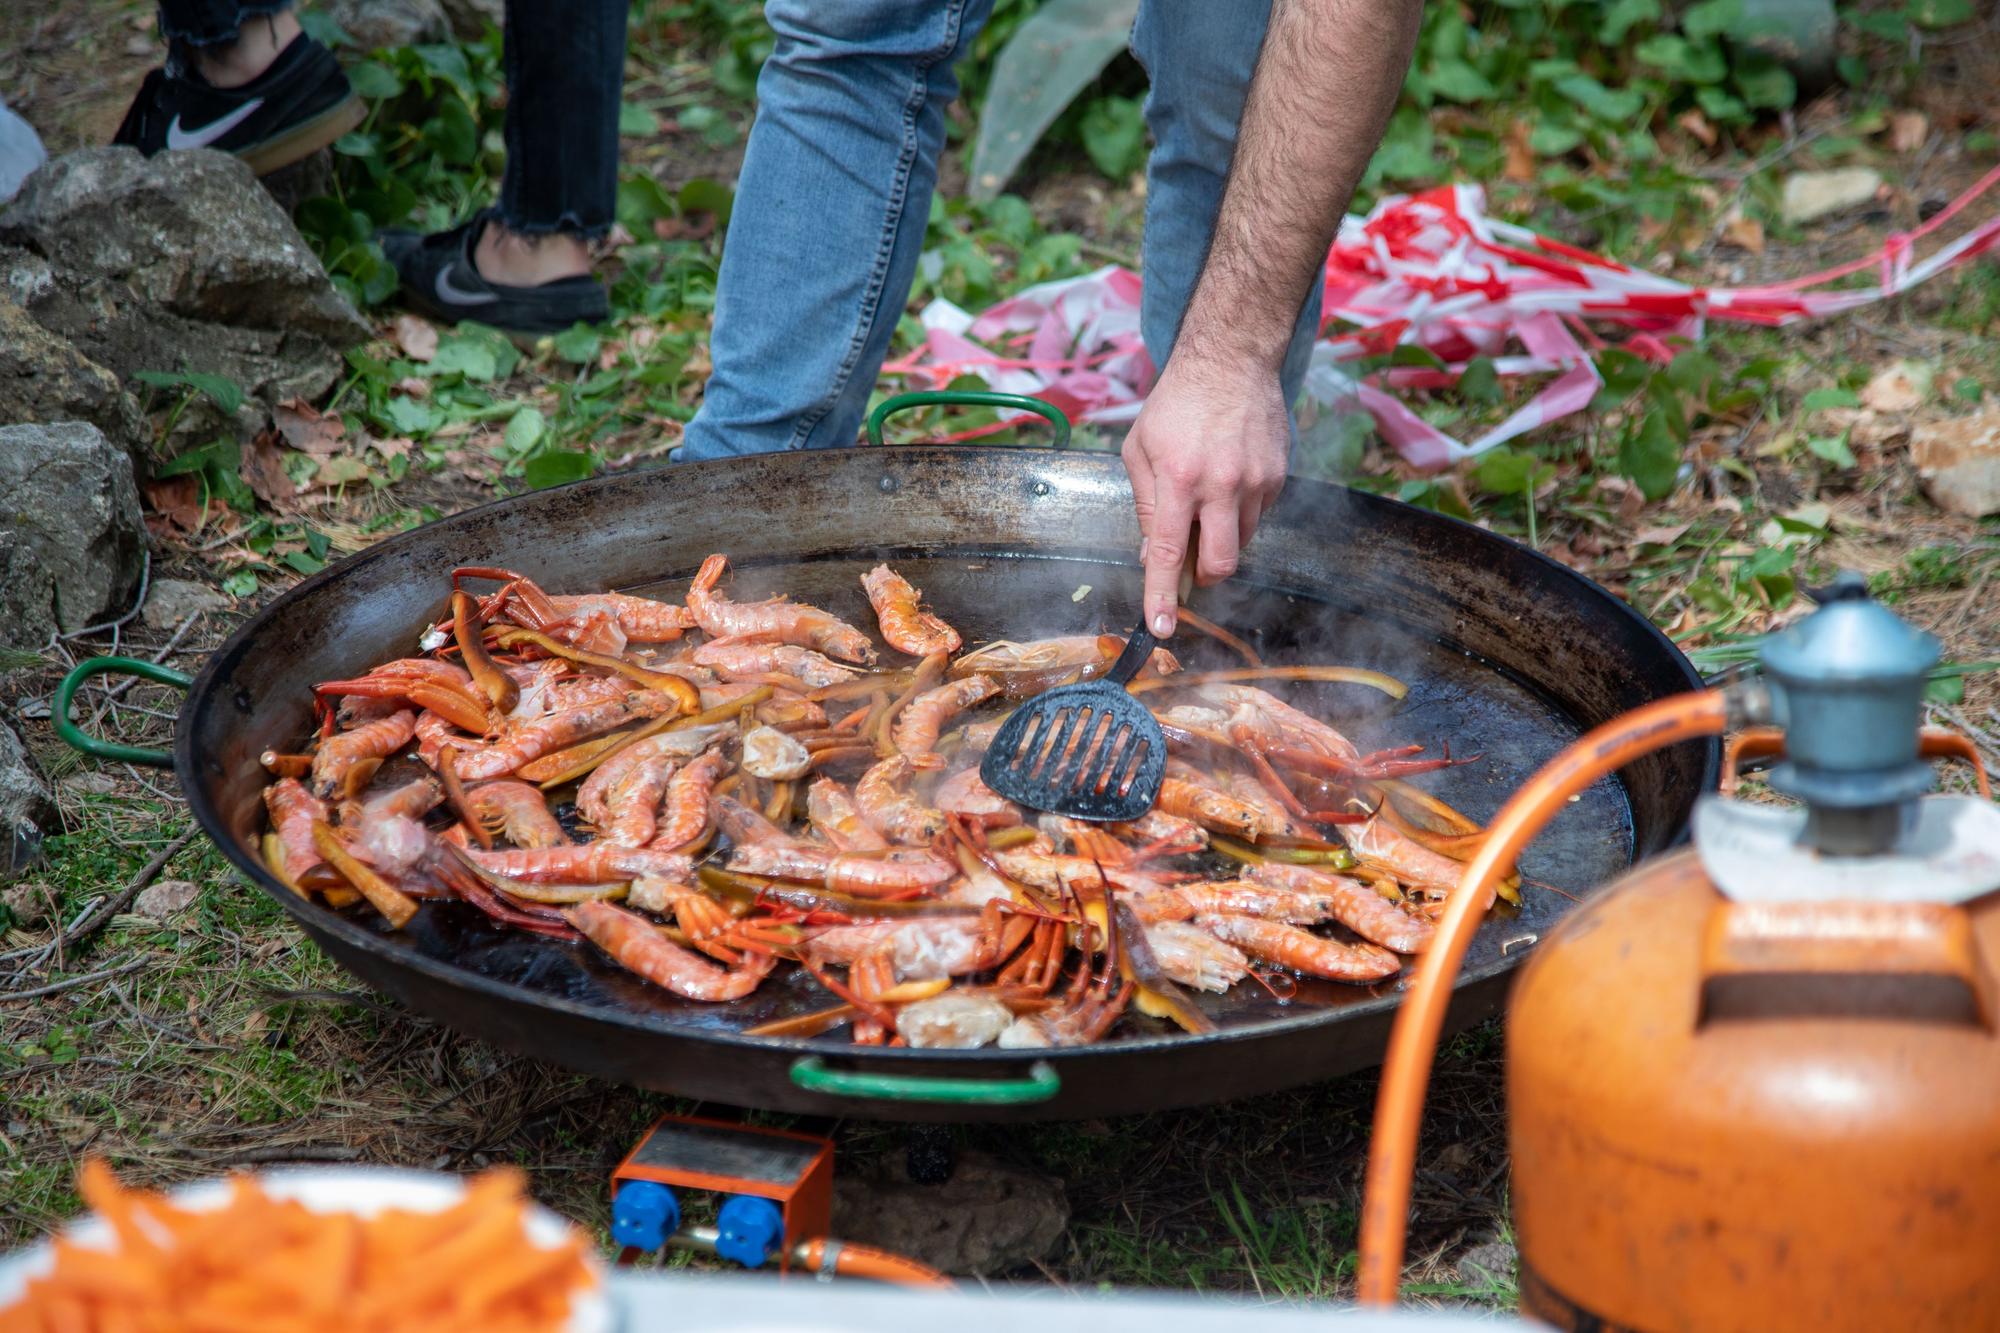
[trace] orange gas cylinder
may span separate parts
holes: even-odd
[[[1506,866],[1575,793],[1653,748],[1749,725],[1729,754],[1759,748],[1785,756],[1768,781],[1795,806],[1732,800],[1733,777],[1696,807],[1690,848],[1645,865],[1590,899],[1548,936],[1516,980],[1507,1021],[1508,1111],[1523,1310],[1572,1330],[2000,1330],[2000,1004],[1992,969],[2000,959],[2000,817],[1973,749],[1962,738],[1918,729],[1937,643],[1871,601],[1859,576],[1841,575],[1816,613],[1764,641],[1761,680],[1655,702],[1587,733],[1544,766],[1501,809],[1451,897],[1399,1012],[1384,1067],[1359,1238],[1358,1284],[1363,1301],[1385,1305],[1397,1294],[1425,1078],[1453,974]],[[1926,795],[1935,779],[1924,759],[1943,754],[1973,760],[1980,796]]]
[[[2000,1327],[2000,1036],[1996,1038],[1990,960],[2000,958],[2000,895],[1964,907],[1922,903],[1735,903],[1721,895],[1692,848],[1644,866],[1576,912],[1540,948],[1518,978],[1507,1020],[1508,1106],[1523,1310],[1562,1329],[1971,1329]]]
[[[1562,1328],[1647,1330],[2000,1328],[2000,1013],[1992,970],[2000,949],[2000,810],[1982,796],[1933,796],[1924,754],[1951,751],[1917,728],[1925,677],[1938,646],[1880,607],[1851,576],[1835,584],[1821,610],[1765,645],[1769,719],[1784,727],[1753,737],[1786,754],[1770,785],[1800,802],[1790,807],[1705,796],[1695,812],[1692,847],[1638,869],[1580,909],[1553,932],[1519,976],[1508,1016],[1508,1109],[1524,1309]]]

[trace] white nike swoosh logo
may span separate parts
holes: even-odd
[[[434,281],[434,292],[440,300],[450,305],[467,306],[491,303],[498,298],[492,293],[465,290],[454,286],[451,281],[452,266],[448,265],[438,271]]]
[[[178,150],[205,147],[222,137],[261,107],[264,99],[260,98],[251,99],[231,113],[197,129],[184,132],[178,113],[169,125],[166,135],[167,149]]]

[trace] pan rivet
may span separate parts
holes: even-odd
[[[892,477],[885,475],[878,481],[878,489],[885,494],[892,493],[897,487],[897,483]]]
[[[235,692],[233,700],[234,705],[239,713],[247,714],[253,711],[254,701],[247,689],[239,687]]]
[[[1049,492],[1050,488],[1045,481],[1036,481],[1032,488],[1032,492],[1036,497],[1046,496]]]
[[[1517,948],[1531,947],[1539,941],[1539,934],[1530,933],[1522,936],[1512,938],[1503,942],[1500,949],[1501,956],[1506,957]]]

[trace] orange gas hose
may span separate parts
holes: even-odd
[[[956,1284],[940,1272],[909,1258],[867,1246],[822,1238],[806,1241],[798,1247],[796,1262],[810,1271],[882,1281],[900,1285],[951,1288]]]
[[[1496,881],[1522,850],[1566,804],[1572,795],[1647,753],[1680,741],[1723,734],[1729,711],[1722,691],[1705,691],[1674,696],[1628,713],[1580,737],[1528,780],[1505,804],[1490,826],[1485,841],[1449,897],[1432,945],[1421,957],[1408,993],[1397,1013],[1383,1067],[1366,1174],[1358,1250],[1358,1300],[1384,1307],[1396,1302],[1405,1244],[1415,1155],[1431,1067],[1447,1004],[1470,941],[1492,902]]]

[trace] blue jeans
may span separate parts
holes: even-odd
[[[907,298],[923,244],[947,106],[958,90],[953,68],[987,16],[992,0],[770,0],[765,11],[778,40],[757,84],[759,100],[724,250],[711,343],[712,375],[676,460],[687,461],[852,443]],[[1143,0],[1132,36],[1133,51],[1152,78],[1145,111],[1155,144],[1148,167],[1142,333],[1155,362],[1164,365],[1206,254],[1270,0]],[[1282,373],[1288,402],[1298,396],[1320,316],[1318,283],[1305,300]]]

